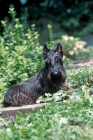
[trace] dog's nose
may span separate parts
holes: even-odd
[[[58,74],[57,70],[55,73],[54,71],[54,75],[57,75]]]
[[[61,75],[61,72],[60,71],[56,71],[51,73],[52,76],[56,76]]]

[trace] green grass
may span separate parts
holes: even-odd
[[[76,102],[66,103],[54,103],[56,102],[51,103],[44,108],[46,109],[41,109],[37,111],[35,111],[28,113],[25,115],[19,114],[14,121],[10,121],[8,128],[5,130],[1,130],[0,135],[0,140],[28,140],[26,139],[33,140],[76,140],[92,140],[93,138],[93,104],[88,101],[90,100],[85,100],[85,101],[77,103]]]

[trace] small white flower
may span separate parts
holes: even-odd
[[[59,121],[59,124],[67,124],[68,123],[68,119],[63,117],[61,117]]]

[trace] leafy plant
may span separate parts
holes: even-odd
[[[92,134],[93,128],[93,104],[88,100],[83,101],[85,102],[80,102],[56,103],[51,103],[44,107],[46,108],[35,111],[30,112],[25,115],[24,115],[19,112],[19,113],[14,120],[10,120],[8,123],[8,125],[7,129],[4,130],[0,130],[0,139],[3,140],[17,140],[23,139],[24,140],[28,139],[35,140],[33,139],[39,140],[43,139],[44,140],[50,139],[51,140],[55,139],[62,140],[62,139],[69,140],[67,139],[72,140],[76,139],[78,140],[82,140],[86,139],[91,140],[93,139],[93,132]]]
[[[31,25],[31,28],[28,28],[26,31],[24,25],[24,23],[23,25],[17,17],[16,19],[16,13],[14,9],[12,8],[13,9],[9,9],[9,14],[11,15],[12,19],[12,21],[10,25],[8,26],[6,21],[1,21],[2,25],[4,28],[3,36],[0,36],[0,67],[0,94],[3,96],[4,93],[7,88],[12,85],[24,80],[33,75],[37,73],[43,64],[42,55],[42,46],[40,46],[38,39],[39,34],[35,30],[35,24]]]
[[[71,86],[74,88],[79,88],[81,86],[86,85],[88,87],[93,87],[93,70],[92,66],[88,66],[90,65],[86,66],[82,66],[78,69],[73,69],[69,71],[68,72],[68,76],[67,81],[70,85]]]
[[[49,39],[47,43],[47,44],[49,47],[50,49],[52,45],[53,47],[54,43],[53,36],[53,32],[52,25],[50,24],[47,25],[49,34]]]

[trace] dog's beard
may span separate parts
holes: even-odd
[[[55,87],[60,86],[62,82],[62,75],[61,74],[57,75],[51,75],[50,71],[48,74],[48,77],[47,78],[50,84]]]
[[[60,85],[60,84],[62,80],[62,79],[61,75],[54,75],[52,76],[51,74],[51,80],[54,84],[59,85]]]

